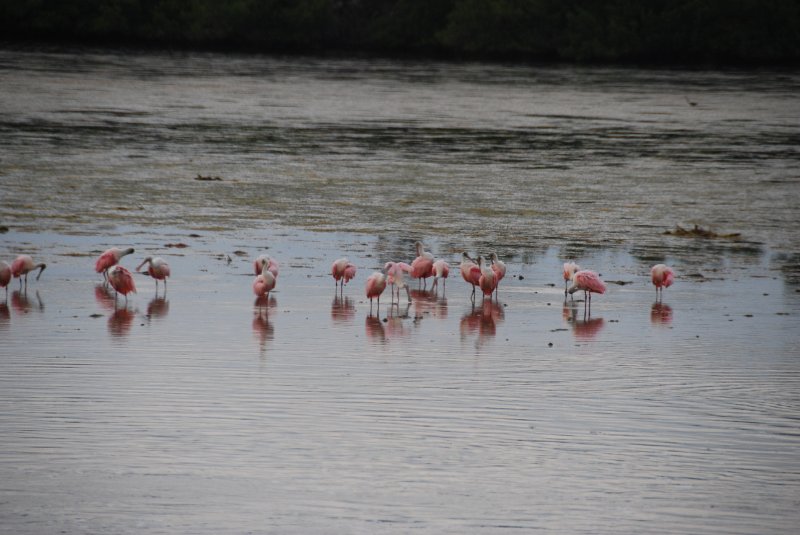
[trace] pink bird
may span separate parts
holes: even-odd
[[[474,303],[475,297],[475,288],[479,283],[481,272],[480,268],[476,262],[470,258],[466,252],[462,252],[462,260],[460,266],[460,271],[463,279],[468,283],[472,285],[472,290],[471,299]]]
[[[499,260],[496,252],[492,252],[489,257],[491,261],[491,268],[494,273],[496,281],[496,288],[499,288],[499,283],[505,276],[507,268],[505,263]],[[500,292],[497,289],[496,292]]]
[[[489,265],[483,265],[483,259],[480,255],[478,258],[478,264],[481,274],[478,285],[481,289],[484,295],[484,299],[487,296],[491,297],[497,286],[497,280],[494,272]]]
[[[392,303],[394,300],[394,289],[397,288],[397,296],[398,302],[399,302],[400,289],[405,289],[409,304],[411,301],[410,291],[405,279],[405,274],[411,274],[413,277],[413,267],[407,263],[401,262],[387,262],[384,267],[387,277],[387,281],[392,287]]]
[[[154,258],[152,257],[146,257],[136,269],[138,272],[144,264],[148,264],[147,273],[155,280],[156,286],[156,292],[158,292],[158,281],[160,280],[164,282],[164,289],[166,293],[167,279],[170,275],[170,268],[167,262],[159,257]]]
[[[260,255],[254,262],[254,270],[256,275],[260,275],[265,267],[270,271],[276,280],[278,276],[278,262],[273,259],[267,255]]]
[[[418,240],[415,244],[417,256],[411,263],[412,270],[411,277],[418,279],[422,279],[425,284],[427,278],[433,275],[432,271],[434,260],[434,256],[430,253],[424,251],[423,244]]]
[[[387,282],[386,274],[382,272],[375,272],[367,278],[366,287],[366,296],[370,301],[370,314],[371,316],[373,298],[377,298],[378,310],[380,303],[380,296],[386,288]]]
[[[446,290],[446,280],[449,276],[450,266],[446,261],[442,260],[438,260],[433,263],[432,270],[434,278],[434,282],[432,286],[432,290],[438,287],[439,280],[442,279],[443,281],[443,285]]]
[[[257,297],[266,296],[276,287],[276,279],[272,272],[266,269],[256,276],[253,285],[253,292]]]
[[[0,287],[5,288],[6,292],[6,300],[8,296],[8,285],[12,277],[12,273],[11,268],[8,263],[4,261],[0,261]]]
[[[344,258],[340,258],[334,261],[331,268],[331,274],[333,277],[338,288],[339,281],[341,281],[342,290],[344,285],[354,278],[357,270],[356,266],[351,263],[345,256]]]
[[[651,279],[656,288],[656,295],[658,300],[660,290],[662,298],[663,296],[663,289],[672,285],[674,280],[674,273],[672,269],[664,264],[656,264],[651,269]]]
[[[575,272],[580,271],[580,267],[574,262],[570,261],[563,264],[563,278],[565,282],[565,297],[567,296],[568,288],[568,284],[572,279]]]
[[[127,305],[127,295],[132,292],[136,293],[135,283],[131,274],[127,269],[118,265],[116,265],[107,270],[108,281],[115,291],[124,295]],[[116,300],[116,293],[115,295],[115,302]]]
[[[597,273],[589,270],[581,270],[574,273],[572,279],[572,285],[568,288],[569,295],[577,291],[584,291],[585,295],[585,299],[588,300],[588,304],[589,310],[591,305],[591,293],[603,294],[606,290],[606,286]],[[585,301],[585,306],[587,306],[587,301]]]
[[[19,255],[12,263],[10,267],[11,273],[14,278],[20,278],[20,287],[22,287],[22,277],[24,274],[25,284],[27,288],[27,278],[29,272],[38,268],[39,272],[37,275],[36,280],[38,280],[46,267],[44,263],[35,264],[32,258],[28,255]]]
[[[122,257],[135,252],[133,248],[122,249],[116,247],[112,247],[100,255],[95,264],[95,272],[103,274],[104,279],[107,279],[107,270],[113,266],[119,263]]]

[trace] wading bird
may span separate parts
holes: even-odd
[[[275,288],[276,284],[276,278],[269,269],[264,269],[255,279],[253,285],[253,291],[255,295],[259,297],[264,296],[268,296],[269,292]]]
[[[497,286],[497,280],[494,272],[489,265],[484,265],[482,256],[478,256],[478,266],[481,273],[478,284],[482,291],[485,298],[487,296],[491,297]]]
[[[158,292],[158,281],[160,280],[164,282],[164,288],[165,294],[167,287],[167,279],[170,275],[170,268],[167,262],[159,257],[154,258],[152,257],[146,257],[136,269],[138,272],[144,264],[148,264],[147,273],[155,280],[156,286],[156,292]]]
[[[46,267],[44,263],[35,264],[31,256],[27,255],[19,255],[12,263],[10,267],[11,273],[14,278],[20,278],[20,288],[22,288],[22,276],[24,275],[25,286],[27,287],[27,281],[28,273],[38,268],[39,272],[37,275],[36,280],[38,280]]]
[[[372,303],[374,298],[377,298],[378,312],[379,310],[380,300],[380,296],[386,288],[387,280],[386,274],[383,272],[375,272],[370,275],[366,282],[366,296],[370,301],[370,316],[372,312]],[[386,271],[385,267],[383,271]]]
[[[663,289],[672,285],[674,280],[674,273],[672,269],[664,264],[656,264],[651,269],[651,279],[656,288],[656,299],[658,300],[660,294],[663,299]]]
[[[331,274],[333,277],[338,288],[341,280],[341,285],[342,291],[344,285],[354,278],[357,270],[356,266],[350,263],[348,259],[345,257],[334,261],[331,268]]]
[[[107,280],[107,270],[113,266],[119,263],[122,257],[135,252],[133,248],[122,249],[116,247],[112,247],[100,255],[95,264],[95,271],[98,273],[102,273],[105,280]]]
[[[11,267],[4,261],[0,261],[0,287],[5,288],[6,296],[6,301],[8,296],[8,285],[12,277]]]
[[[408,273],[413,275],[413,269],[411,265],[403,262],[387,262],[384,267],[384,271],[386,272],[388,285],[391,285],[392,298],[391,298],[394,303],[394,291],[396,286],[397,292],[397,299],[399,304],[400,289],[405,289],[407,295],[407,299],[410,304],[411,300],[410,291],[405,279],[405,274]]]
[[[423,245],[420,241],[416,241],[415,245],[417,256],[411,263],[412,270],[411,275],[413,278],[420,279],[426,284],[426,279],[432,275],[432,269],[434,261],[434,256],[429,252],[424,252]]]
[[[108,281],[114,289],[116,293],[121,293],[125,296],[126,306],[127,304],[127,295],[132,292],[136,293],[135,283],[131,274],[127,269],[119,265],[115,265],[108,269],[107,272]],[[115,304],[116,302],[116,294],[115,295]]]
[[[580,270],[573,274],[572,283],[568,290],[570,295],[577,291],[584,291],[585,297],[584,305],[591,309],[591,293],[603,294],[606,290],[606,286],[597,273],[589,270]]]
[[[433,263],[432,271],[434,278],[434,282],[432,286],[432,290],[438,287],[439,280],[442,279],[443,283],[443,286],[446,290],[446,280],[449,276],[450,266],[446,261],[442,260],[438,260]]]
[[[505,277],[506,271],[506,264],[499,259],[496,252],[492,252],[489,257],[491,264],[491,268],[495,275],[496,282],[495,283],[496,289],[496,293],[499,294],[499,285],[500,281]],[[497,296],[499,300],[499,295]]]
[[[463,279],[468,283],[472,285],[472,290],[471,299],[474,303],[475,297],[475,287],[479,284],[479,280],[481,275],[481,271],[477,263],[464,251],[462,254],[462,260],[460,266],[460,271]]]
[[[565,299],[568,291],[568,285],[571,280],[573,275],[578,271],[580,271],[580,267],[574,262],[567,262],[563,264],[563,278],[565,282]]]

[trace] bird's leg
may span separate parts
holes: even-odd
[[[408,303],[411,303],[410,291],[408,286],[405,287],[406,290]],[[399,303],[399,289],[398,291],[398,305]]]
[[[474,305],[475,302],[475,285],[472,285],[472,289],[471,300]]]

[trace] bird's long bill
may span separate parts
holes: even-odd
[[[38,281],[42,273],[46,268],[46,265],[44,264],[40,264],[40,269],[36,279]]]
[[[151,259],[147,258],[145,260],[136,267],[136,271],[139,271],[141,267],[145,265]]]

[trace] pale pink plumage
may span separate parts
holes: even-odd
[[[565,297],[568,290],[568,283],[572,280],[572,276],[577,272],[580,271],[580,267],[574,262],[570,261],[563,264],[563,278],[565,282]]]
[[[254,278],[253,291],[256,296],[265,296],[276,287],[276,278],[268,268]]]
[[[112,247],[100,255],[95,264],[95,271],[98,273],[105,273],[110,268],[118,263],[123,256],[134,253],[134,249],[132,248],[123,249],[115,247]]]
[[[597,273],[589,270],[581,270],[573,274],[572,281],[572,285],[569,289],[569,293],[573,293],[576,291],[582,291],[592,293],[604,294],[606,290],[606,286]]]
[[[378,307],[380,303],[380,296],[386,288],[387,282],[387,278],[385,274],[380,272],[375,272],[367,278],[365,290],[366,290],[366,298],[370,299],[370,305],[372,305],[372,300],[377,297]]]
[[[107,272],[109,282],[116,292],[125,296],[127,301],[127,294],[132,293],[130,292],[136,293],[136,287],[131,273],[124,267],[117,265],[111,267]]]
[[[434,256],[430,253],[424,251],[422,242],[416,241],[415,245],[417,253],[417,257],[411,263],[412,270],[411,275],[413,278],[426,280],[429,277],[433,275],[433,270]]]
[[[158,288],[158,280],[164,281],[164,285],[166,290],[167,279],[170,275],[170,267],[166,261],[159,257],[154,258],[150,257],[146,257],[143,261],[136,269],[138,272],[144,264],[148,264],[147,272],[156,282],[156,291]]]
[[[334,261],[331,268],[331,274],[338,286],[340,280],[343,287],[347,283],[354,278],[357,270],[356,266],[349,262],[348,258],[341,258]]]
[[[674,280],[674,273],[672,269],[664,264],[656,264],[651,269],[651,279],[656,288],[656,295],[658,300],[659,291],[663,296],[663,289],[672,285]]]
[[[485,296],[491,296],[497,286],[498,281],[494,272],[490,266],[483,265],[483,259],[479,255],[478,260],[478,265],[481,273],[478,284]]]
[[[462,252],[462,260],[460,264],[460,271],[463,279],[468,283],[472,285],[472,293],[471,297],[474,301],[475,288],[479,283],[481,272],[480,267],[469,256],[466,252]]]
[[[36,264],[33,260],[31,256],[22,254],[18,256],[12,263],[10,267],[11,274],[15,278],[20,278],[24,276],[25,283],[27,286],[27,277],[29,272],[38,268],[39,272],[37,275],[36,280],[38,280],[46,267],[47,266],[43,263]],[[22,284],[22,278],[19,283]]]
[[[446,280],[449,276],[450,268],[449,264],[445,261],[440,259],[434,262],[432,267],[432,271],[434,278],[433,288],[438,287],[438,283],[440,279],[444,280],[443,284],[446,285]]]
[[[254,270],[256,275],[260,275],[266,265],[267,270],[271,272],[275,279],[277,279],[279,270],[278,262],[267,255],[260,255],[254,262]]]

